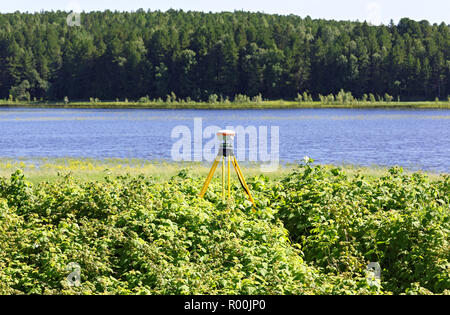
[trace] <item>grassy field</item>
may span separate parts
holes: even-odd
[[[345,104],[333,103],[327,104],[320,102],[302,102],[279,100],[264,101],[262,102],[229,103],[187,102],[136,102],[109,101],[89,102],[71,102],[67,103],[61,102],[33,102],[0,100],[0,107],[19,107],[42,108],[77,108],[128,109],[287,109],[310,108],[395,108],[450,109],[450,102],[446,101],[412,102],[368,102],[357,101]]]
[[[74,178],[83,182],[92,181],[104,181],[106,176],[114,176],[127,175],[136,176],[138,175],[151,176],[158,180],[165,181],[175,176],[182,170],[189,170],[201,176],[207,176],[211,166],[207,164],[198,162],[182,162],[152,161],[136,159],[110,159],[100,160],[84,158],[83,159],[65,158],[59,159],[39,159],[32,162],[24,160],[18,160],[6,159],[0,160],[0,176],[7,177],[17,169],[21,169],[27,177],[32,183],[38,183],[42,181],[53,181],[57,179],[59,175],[65,175],[69,174]],[[291,170],[293,166],[286,166],[273,173],[267,173],[268,177],[273,178],[280,178]],[[251,164],[245,166],[246,176],[257,176],[260,172],[259,165]],[[217,174],[221,171],[217,170]]]
[[[101,160],[85,158],[81,159],[70,158],[50,159],[43,158],[32,161],[26,160],[0,159],[0,177],[8,177],[16,170],[21,169],[27,177],[29,181],[35,184],[44,181],[55,181],[61,175],[65,175],[69,174],[74,178],[83,182],[92,181],[104,181],[106,176],[111,176],[128,175],[135,176],[139,175],[150,176],[162,181],[166,181],[175,176],[182,170],[187,170],[200,176],[206,177],[210,169],[211,165],[199,162],[182,162],[152,161],[137,159],[107,159]],[[263,174],[271,179],[278,179],[284,177],[296,168],[296,164],[289,163],[281,165],[277,171],[269,173],[262,173],[258,164],[254,163],[243,163],[242,166],[245,176],[250,178]],[[387,172],[388,168],[377,166],[366,167],[351,165],[339,165],[345,172],[350,175],[362,174],[371,178],[376,178],[381,176]],[[441,174],[428,172],[427,175],[433,180],[443,179]],[[218,168],[216,176],[221,173]],[[406,173],[412,173],[412,171],[405,170]],[[332,168],[332,165],[328,165],[327,168]]]

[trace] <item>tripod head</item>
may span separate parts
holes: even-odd
[[[230,130],[221,130],[217,132],[218,139],[222,142],[220,145],[219,150],[219,154],[224,157],[230,156],[234,155],[233,148],[234,138],[236,134],[234,131]]]

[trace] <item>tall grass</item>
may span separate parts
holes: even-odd
[[[29,180],[33,183],[38,183],[44,181],[53,181],[57,179],[59,175],[65,175],[69,174],[76,179],[83,181],[104,181],[106,176],[110,175],[115,176],[128,174],[133,176],[140,175],[151,176],[160,181],[166,181],[179,174],[182,170],[186,169],[205,178],[210,170],[210,163],[200,162],[176,162],[152,160],[111,158],[102,160],[98,159],[84,158],[41,158],[32,160],[16,159],[0,159],[0,177],[8,177],[18,169],[22,170]],[[359,173],[372,178],[377,178],[386,173],[387,168],[375,166],[366,167],[351,165],[339,165],[351,176],[357,176]],[[278,179],[283,177],[290,173],[297,165],[293,163],[284,163],[274,172],[263,174],[271,179]],[[256,163],[243,162],[241,166],[246,177],[250,178],[261,174],[260,164]],[[433,180],[438,180],[442,178],[440,174],[426,173]],[[216,171],[216,176],[220,176],[220,171]],[[233,172],[233,180],[237,180]],[[334,167],[332,164],[326,167]]]
[[[365,94],[359,99],[353,96],[352,93],[341,90],[338,94],[320,95],[314,99],[312,95],[305,92],[298,94],[295,100],[272,100],[264,99],[261,94],[251,97],[246,95],[238,94],[232,99],[214,94],[210,94],[207,101],[198,101],[188,98],[186,99],[178,98],[173,92],[164,99],[152,99],[148,96],[144,96],[137,100],[127,100],[129,99],[110,101],[102,101],[97,98],[92,97],[87,101],[71,101],[66,97],[61,101],[46,101],[40,100],[28,101],[8,99],[0,100],[0,106],[23,107],[45,107],[68,108],[121,108],[162,109],[261,109],[278,108],[282,109],[297,108],[377,108],[381,107],[396,108],[450,108],[450,96],[445,100],[436,99],[432,101],[402,102],[399,97],[395,98],[388,94],[383,95]]]

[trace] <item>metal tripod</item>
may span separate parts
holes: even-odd
[[[219,133],[218,135],[224,136],[224,142],[220,148],[209,173],[204,184],[200,194],[200,198],[203,198],[212,179],[220,161],[222,161],[222,197],[225,201],[226,190],[225,179],[225,166],[227,163],[227,173],[228,199],[232,198],[231,197],[231,179],[230,164],[232,164],[242,187],[248,196],[249,199],[256,208],[255,202],[248,187],[246,183],[242,172],[233,151],[232,144],[228,143],[226,136],[229,134],[223,133]]]

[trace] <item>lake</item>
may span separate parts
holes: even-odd
[[[278,110],[166,110],[52,109],[0,108],[0,158],[10,158],[19,159],[75,157],[94,158],[135,158],[152,160],[157,159],[172,160],[171,149],[178,140],[171,137],[175,127],[184,126],[191,131],[192,142],[195,138],[194,118],[202,118],[202,130],[213,125],[223,128],[230,126],[255,127],[258,132],[260,127],[267,127],[270,136],[271,127],[279,127],[279,160],[286,162],[301,160],[307,155],[322,164],[352,164],[364,166],[380,165],[385,166],[399,165],[411,169],[420,169],[437,172],[450,172],[450,110],[376,109],[300,109]],[[246,157],[250,155],[251,148],[246,145]],[[207,143],[210,139],[204,139],[203,144]],[[270,151],[270,137],[268,137]]]

